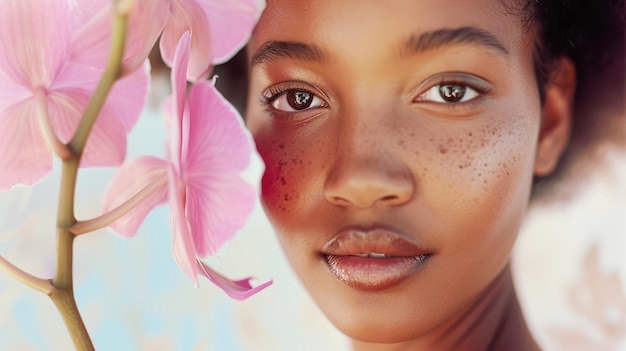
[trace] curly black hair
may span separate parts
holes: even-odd
[[[543,88],[548,79],[555,59],[561,56],[569,56],[576,65],[579,84],[584,84],[593,68],[606,63],[615,52],[613,48],[624,44],[624,0],[524,0],[523,6],[527,22],[539,24],[538,39],[535,44],[535,71],[541,95],[543,100]]]
[[[621,111],[615,114],[625,116],[624,103],[626,79],[625,36],[625,0],[518,0],[518,4],[522,5],[525,21],[529,28],[533,25],[538,25],[538,33],[534,51],[534,69],[542,103],[545,97],[544,88],[559,57],[564,56],[571,58],[576,67],[577,80],[576,103],[572,124],[573,128],[570,143],[555,172],[548,177],[535,179],[533,190],[533,198],[552,190],[554,182],[562,179],[575,161],[583,152],[587,152],[602,141],[607,138],[609,123],[597,111],[604,104],[610,103],[616,105],[616,100],[621,100]],[[567,191],[559,191],[564,199],[572,194]],[[601,91],[605,96],[599,95],[596,91]],[[590,100],[596,105],[591,107]]]

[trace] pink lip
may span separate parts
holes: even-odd
[[[386,229],[378,228],[365,230],[356,228],[347,228],[336,235],[322,248],[322,253],[332,273],[339,279],[348,285],[360,290],[373,291],[386,289],[399,283],[412,274],[430,258],[432,253],[420,248],[401,235]],[[362,256],[372,254],[373,257]]]

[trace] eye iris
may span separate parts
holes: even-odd
[[[289,106],[295,110],[302,110],[308,108],[311,104],[313,100],[313,97],[311,93],[300,91],[289,91],[286,95]]]
[[[457,102],[461,100],[465,94],[466,88],[465,86],[457,85],[441,85],[439,88],[440,95],[445,101],[450,102]]]

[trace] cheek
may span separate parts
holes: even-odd
[[[405,144],[412,144],[413,150],[409,149],[408,155],[418,182],[419,211],[429,214],[412,223],[416,228],[422,228],[431,241],[442,250],[455,252],[464,255],[469,252],[486,252],[495,247],[512,246],[525,212],[531,186],[538,117],[528,111],[517,115],[496,114],[482,117],[474,123],[468,123],[462,127],[458,125],[447,127],[440,125],[426,126],[417,133],[415,129],[404,136]]]
[[[462,241],[459,242],[459,249],[475,246],[476,251],[483,249],[491,253],[487,258],[492,260],[493,264],[502,264],[507,258],[514,243],[526,210],[532,181],[533,162],[535,150],[533,141],[535,136],[524,123],[516,123],[500,127],[496,125],[484,133],[491,136],[486,148],[479,153],[465,176],[466,180],[462,183],[470,196],[462,199],[467,207],[467,221],[473,220],[474,231]],[[515,117],[511,118],[520,121],[528,121],[528,118],[519,118]]]
[[[504,200],[515,192],[520,185],[524,185],[531,177],[535,134],[529,124],[531,118],[527,117],[512,116],[504,118],[489,118],[483,127],[470,130],[456,140],[449,138],[446,143],[440,142],[436,151],[442,156],[439,163],[439,167],[433,167],[440,172],[449,172],[457,177],[451,177],[447,192],[455,195],[449,202],[456,203],[461,202],[472,206],[486,204],[505,205],[498,200]]]
[[[323,175],[325,171],[327,162],[332,156],[327,149],[327,143],[322,140],[312,144],[308,138],[281,136],[281,133],[276,133],[266,138],[256,137],[257,148],[265,163],[266,167],[262,182],[262,202],[267,213],[274,225],[281,231],[290,228],[302,226],[302,218],[313,211],[312,205],[322,196],[323,182]]]

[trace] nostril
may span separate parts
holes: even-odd
[[[372,197],[354,196],[351,198],[347,198],[339,196],[333,196],[329,198],[330,202],[340,206],[345,206],[356,205],[365,208],[373,206],[378,203],[392,205],[394,205],[402,203],[402,197],[397,195],[386,195],[388,196],[381,197],[377,199]]]
[[[385,196],[379,199],[377,202],[378,203],[389,206],[393,206],[400,205],[406,202],[410,199],[411,195],[404,196],[404,194],[400,194],[402,195],[391,195]]]
[[[390,195],[381,198],[380,201],[385,202],[393,202],[397,200],[398,200],[398,196],[394,195]]]
[[[336,204],[344,206],[349,204],[351,202],[341,197],[335,196],[333,197],[331,202]]]

